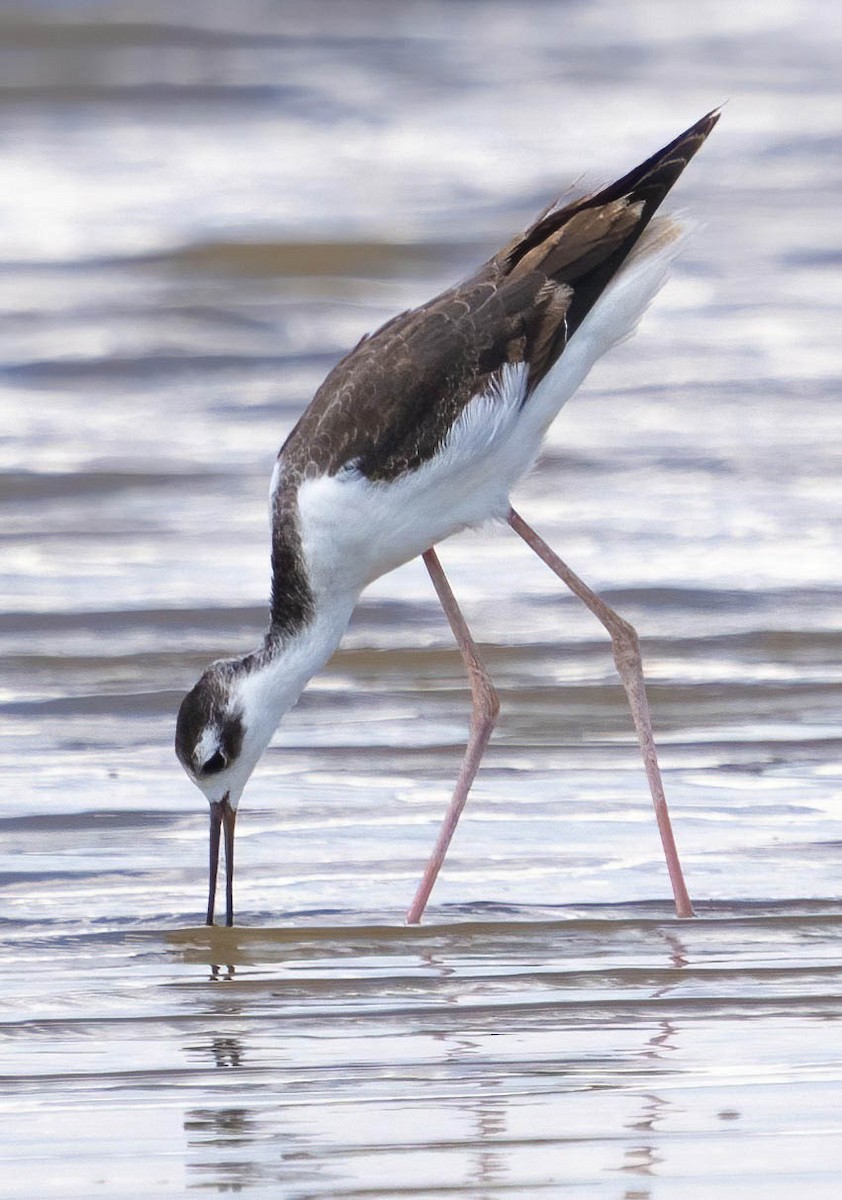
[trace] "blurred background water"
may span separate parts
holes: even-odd
[[[277,1197],[720,1197],[837,1196],[842,1160],[840,792],[842,418],[838,329],[842,291],[842,16],[820,0],[666,2],[454,0],[450,3],[7,0],[0,7],[0,595],[3,908],[0,1197],[179,1195],[197,1188]],[[487,530],[446,543],[441,556],[502,694],[503,716],[422,930],[400,926],[456,774],[469,708],[461,667],[423,568],[412,563],[366,593],[339,653],[289,716],[246,792],[239,827],[238,931],[202,931],[208,813],[172,756],[173,720],[181,695],[212,657],[249,650],[263,634],[268,590],[267,489],[275,452],[328,369],[364,332],[465,274],[572,183],[597,185],[622,173],[724,99],[724,119],[679,184],[673,202],[698,228],[636,338],[604,360],[552,431],[543,460],[515,498],[524,514],[641,632],[674,822],[699,920],[675,923],[641,766],[604,633],[511,534]]]

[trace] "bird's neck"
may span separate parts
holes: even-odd
[[[346,628],[358,597],[355,593],[345,596],[333,595],[329,604],[318,605],[305,625],[292,633],[270,627],[263,646],[248,658],[249,669],[241,684],[241,695],[245,704],[247,721],[262,749],[267,745],[285,712],[294,706],[307,683],[325,664],[337,647]]]

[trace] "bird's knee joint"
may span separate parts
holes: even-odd
[[[478,718],[484,723],[494,724],[499,714],[501,706],[498,693],[488,677],[483,675],[475,678],[473,691],[475,712]]]
[[[621,645],[637,648],[639,641],[637,632],[633,626],[623,618],[614,616],[610,629],[612,640]]]
[[[615,660],[630,663],[639,661],[640,657],[639,637],[633,626],[622,618],[616,618],[611,627],[612,642]]]

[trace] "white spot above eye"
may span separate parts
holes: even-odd
[[[211,726],[205,728],[196,744],[193,754],[193,760],[197,773],[200,773],[205,763],[211,759],[214,754],[221,751],[219,732],[215,727]]]

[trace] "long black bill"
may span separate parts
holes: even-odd
[[[224,831],[224,844],[226,875],[226,926],[233,927],[234,836],[235,832],[236,810],[230,803],[227,793],[220,801],[210,802],[209,889],[206,925],[213,925],[214,917],[221,831]]]

